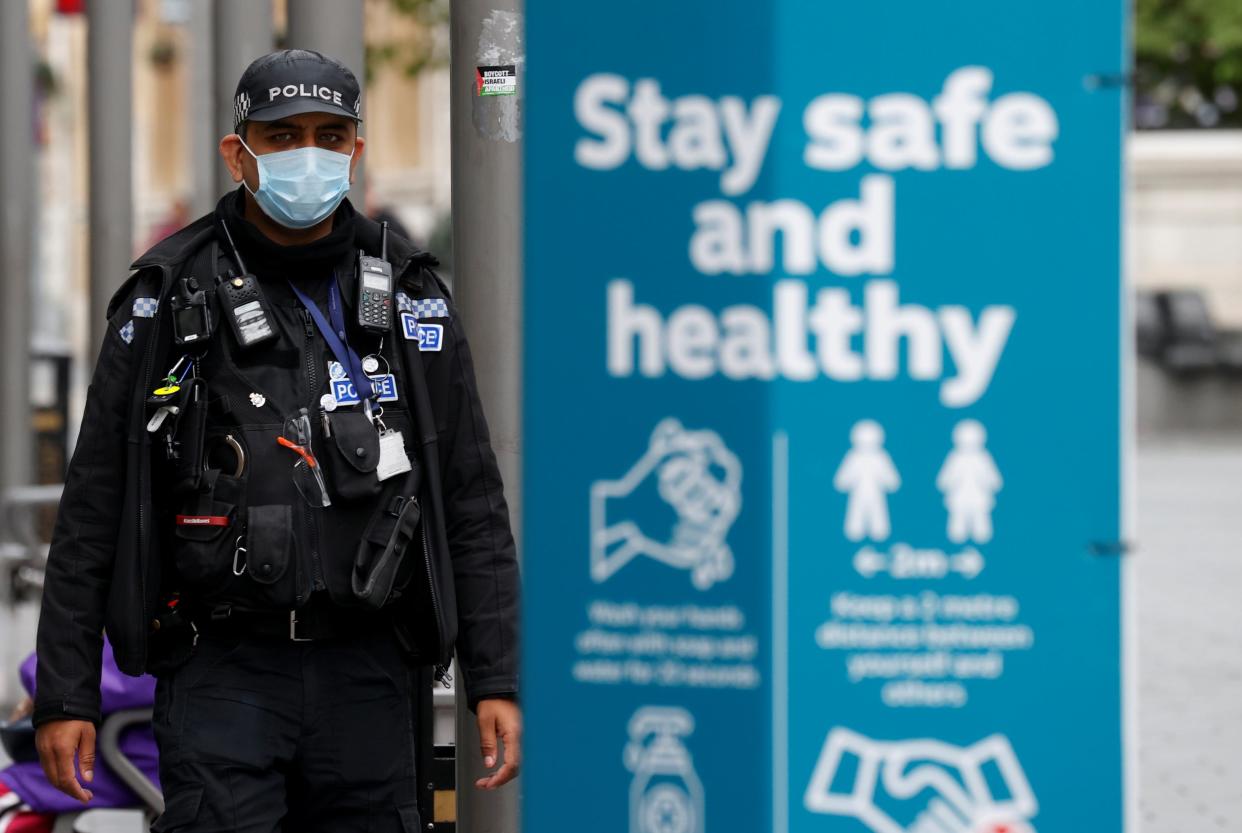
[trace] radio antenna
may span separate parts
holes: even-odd
[[[239,270],[240,275],[246,275],[247,271],[242,260],[240,253],[235,244],[227,224],[222,218],[220,223],[231,251],[234,259]]]
[[[380,250],[380,259],[387,260],[387,249],[388,223],[387,221],[381,221],[381,227]]]

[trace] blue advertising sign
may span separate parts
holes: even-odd
[[[1125,4],[993,3],[651,2],[576,4],[527,0],[526,152],[525,557],[525,830],[648,833],[1023,833],[1122,832],[1125,807],[1121,530],[1123,454],[1120,217]]]

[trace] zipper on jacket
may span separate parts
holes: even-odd
[[[318,406],[316,399],[318,388],[316,362],[314,347],[314,325],[309,311],[302,309],[301,313],[305,331],[305,345],[304,349],[309,395],[311,401],[308,412],[313,414]],[[304,514],[312,565],[312,591],[323,590],[326,586],[323,576],[320,555],[317,547],[318,541],[317,526],[314,510],[303,503],[302,509]],[[314,432],[313,420],[310,428],[312,437]]]
[[[146,517],[146,501],[143,496],[144,470],[151,465],[149,435],[143,431],[141,442],[147,446],[147,454],[146,467],[140,464],[136,473],[137,489],[138,558],[143,568],[139,571],[142,588],[143,622],[151,620],[151,612],[146,610],[146,566],[143,562],[143,555],[147,540]],[[143,383],[140,394],[145,402],[147,392],[151,389],[151,381],[154,365],[154,354],[158,347],[158,338],[162,315],[157,314],[153,318],[144,357]],[[160,299],[167,297],[171,275],[166,269],[162,279]],[[149,642],[145,628],[142,633],[144,643]],[[144,644],[144,656],[147,651]]]

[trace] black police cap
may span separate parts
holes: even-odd
[[[355,75],[340,61],[315,51],[296,49],[288,49],[264,55],[252,62],[242,74],[236,90],[234,104],[234,130],[246,121],[274,121],[288,116],[311,112],[334,113],[360,122],[361,92]]]

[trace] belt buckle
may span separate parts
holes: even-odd
[[[297,636],[297,627],[299,623],[296,610],[291,610],[289,616],[289,640],[295,642],[307,642],[314,641],[313,638],[301,637]]]

